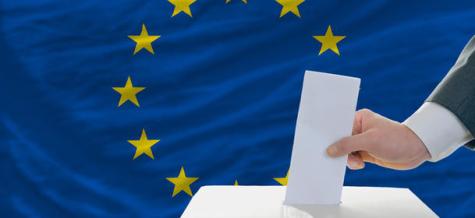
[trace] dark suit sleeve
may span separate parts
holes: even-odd
[[[449,72],[432,93],[426,101],[438,103],[446,108],[456,115],[474,137],[475,135],[475,35],[468,43],[463,50],[455,64],[450,70]],[[473,140],[466,145],[471,149],[475,149],[475,140]]]

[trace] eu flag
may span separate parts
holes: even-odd
[[[0,2],[0,217],[178,217],[199,186],[216,184],[257,185],[285,185],[289,163],[304,71],[308,69],[362,78],[358,108],[369,108],[392,119],[402,121],[417,109],[450,68],[465,44],[475,32],[475,1],[415,1],[219,0],[91,1],[9,0]],[[369,166],[363,171],[348,171],[344,185],[408,187],[441,216],[474,217],[475,156],[465,149],[459,149],[454,155],[435,164],[427,163],[417,169],[401,172]]]

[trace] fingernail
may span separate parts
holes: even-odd
[[[359,170],[364,168],[364,165],[360,162],[353,162],[353,166],[354,170]]]
[[[353,170],[357,170],[361,169],[361,166],[359,162],[353,160],[349,160],[348,163],[348,167]]]
[[[337,152],[337,148],[335,146],[331,146],[327,148],[327,151],[328,155],[333,156],[335,156]]]
[[[348,162],[349,167],[352,169],[356,169],[358,165],[357,162],[356,162],[351,159],[349,159]]]

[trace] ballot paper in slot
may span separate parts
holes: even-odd
[[[359,187],[342,187],[345,170],[346,157],[331,159],[326,155],[325,150],[328,145],[345,136],[350,135],[356,104],[360,81],[356,78],[307,71],[305,75],[296,128],[289,176],[288,187],[274,186],[204,186],[196,193],[182,215],[185,218],[220,218],[224,217],[237,218],[296,218],[329,217],[342,218],[351,217],[355,218],[390,217],[398,218],[403,217],[438,217],[408,189],[394,188]]]
[[[350,77],[318,72],[307,71],[305,74],[301,96],[299,109],[295,132],[285,203],[290,204],[339,204],[341,197],[347,157],[331,158],[326,154],[326,149],[329,145],[346,136],[350,136],[355,112],[360,82],[359,78]]]

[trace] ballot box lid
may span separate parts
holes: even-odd
[[[291,218],[295,217],[304,218],[318,217],[333,218],[343,218],[350,217],[355,218],[388,217],[386,218],[415,217],[421,218],[430,217],[439,217],[413,193],[409,189],[403,188],[369,187],[344,187],[342,194],[342,202],[338,205],[284,205],[286,187],[280,186],[203,186],[195,195],[192,199],[182,215],[183,218],[218,218],[227,217],[231,218],[235,217],[244,218],[248,217],[263,218]]]

